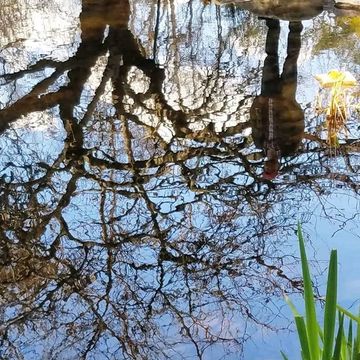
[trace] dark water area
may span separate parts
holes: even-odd
[[[0,359],[229,359],[280,360],[280,349],[300,360],[300,353],[284,294],[298,300],[302,291],[296,233],[297,222],[302,224],[320,296],[324,285],[323,275],[330,247],[340,250],[339,302],[346,307],[356,303],[360,293],[359,270],[360,110],[359,105],[360,35],[360,10],[335,8],[329,1],[253,1],[212,3],[208,1],[118,0],[0,0],[0,291]],[[348,83],[338,88],[325,84],[340,74]]]

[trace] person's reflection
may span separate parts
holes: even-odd
[[[280,165],[280,157],[293,154],[297,149],[302,139],[304,128],[304,115],[300,106],[296,101],[297,73],[297,61],[301,45],[301,37],[302,25],[300,21],[293,21],[289,23],[289,31],[287,49],[287,55],[281,76],[279,71],[278,46],[280,30],[280,25],[279,20],[271,19],[266,19],[266,24],[268,28],[266,43],[266,52],[267,56],[264,63],[262,77],[261,94],[256,97],[250,110],[250,114],[253,137],[256,146],[264,150],[267,159],[265,162],[263,178],[269,180],[273,179],[277,176]]]

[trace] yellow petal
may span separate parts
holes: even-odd
[[[315,75],[315,79],[319,81],[321,87],[326,88],[337,86],[346,87],[352,87],[357,85],[357,82],[353,75],[347,71],[331,70],[326,74],[321,74]]]

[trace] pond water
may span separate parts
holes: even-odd
[[[236,5],[196,0],[48,0],[0,0],[1,27],[0,40],[0,357],[4,359],[280,359],[280,349],[299,360],[299,348],[290,315],[282,295],[287,292],[297,303],[302,289],[296,235],[297,222],[301,222],[321,295],[330,247],[339,249],[339,302],[347,308],[359,299],[359,225],[360,156],[359,89],[355,86],[321,88],[315,76],[333,71],[324,81],[347,71],[352,83],[360,79],[360,12],[336,9],[331,2],[305,2],[245,1]],[[332,114],[330,105],[335,97],[338,114]]]

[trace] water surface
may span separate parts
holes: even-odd
[[[314,76],[333,70],[349,71],[358,81],[360,60],[359,13],[339,11],[327,2],[302,3],[301,9],[258,8],[257,1],[236,6],[202,1],[51,0],[45,3],[37,0],[1,0],[0,63],[0,304],[1,326],[0,357],[6,359],[240,359],[279,359],[280,349],[294,355],[298,348],[284,299],[283,293],[298,294],[302,288],[297,257],[296,222],[302,222],[321,294],[329,247],[339,248],[340,272],[340,303],[347,307],[359,298],[359,132],[358,89],[349,89],[347,133],[339,133],[337,143],[329,143],[324,114],[319,114],[319,106],[326,103],[330,92],[320,90]]]

